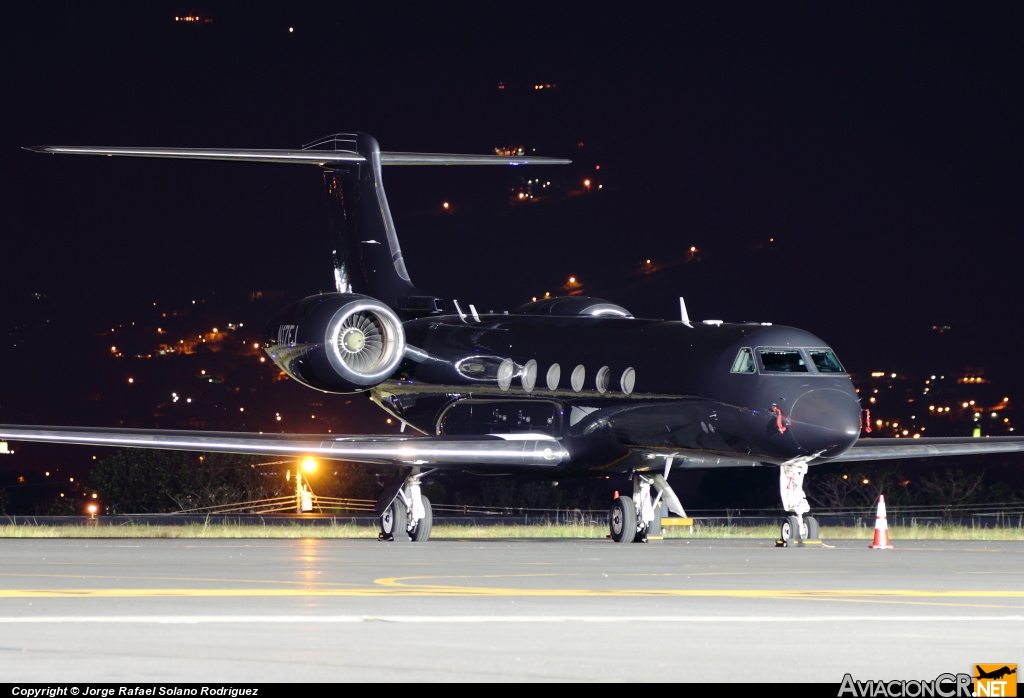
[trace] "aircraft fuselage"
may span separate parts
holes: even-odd
[[[845,451],[856,441],[860,428],[860,405],[848,374],[820,371],[808,351],[830,351],[824,341],[799,329],[758,324],[700,324],[690,327],[681,322],[593,316],[537,316],[512,314],[462,318],[458,315],[418,319],[404,323],[408,357],[394,377],[370,390],[372,398],[384,408],[422,433],[439,435],[542,434],[563,439],[572,456],[570,468],[581,471],[621,472],[663,468],[659,457],[685,450],[687,465],[703,467],[758,462],[779,463],[803,456],[833,457]],[[761,359],[768,355],[800,360],[783,367]],[[736,363],[745,349],[753,364]]]

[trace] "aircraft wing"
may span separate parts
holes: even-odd
[[[466,437],[436,436],[432,437],[263,434],[228,432],[8,425],[0,425],[0,439],[53,443],[280,456],[316,456],[327,459],[383,465],[449,468],[554,467],[569,460],[568,452],[560,440],[532,434],[525,438],[514,435],[493,435]]]
[[[1024,452],[1024,437],[945,437],[943,438],[861,438],[846,452],[827,461],[832,462],[870,461],[875,460],[1000,453],[1011,452]]]

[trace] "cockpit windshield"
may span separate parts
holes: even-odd
[[[819,373],[844,373],[845,371],[832,351],[828,349],[810,349],[808,353]]]
[[[805,373],[809,371],[805,361],[800,352],[794,349],[783,350],[771,349],[759,349],[758,352],[763,370],[770,373],[780,372],[785,373]]]
[[[731,369],[731,373],[752,373],[759,372],[769,374],[775,373],[794,374],[843,374],[845,370],[832,350],[828,348],[757,348],[753,349],[741,348],[734,359]],[[757,360],[755,364],[755,353]]]
[[[756,367],[751,349],[749,348],[741,348],[733,362],[731,373],[752,373],[756,372]]]

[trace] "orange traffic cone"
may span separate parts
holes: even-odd
[[[868,549],[893,549],[893,546],[889,543],[884,495],[879,495],[876,517],[876,522],[873,542]]]

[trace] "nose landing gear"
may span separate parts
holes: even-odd
[[[819,525],[816,518],[811,516],[798,517],[790,515],[782,523],[780,533],[780,539],[784,546],[806,544],[819,541]],[[798,531],[798,535],[793,534]]]
[[[811,516],[805,516],[810,508],[803,489],[803,480],[808,468],[808,462],[816,457],[816,455],[799,457],[783,463],[780,467],[780,493],[784,510],[794,513],[788,517],[781,524],[780,537],[776,542],[777,547],[821,545],[818,520]]]

